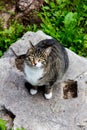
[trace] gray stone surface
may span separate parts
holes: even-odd
[[[67,49],[67,50],[69,57],[69,61],[70,61],[68,70],[63,79],[63,80],[72,79],[78,81],[78,96],[77,98],[69,99],[63,99],[62,96],[62,90],[61,85],[57,83],[53,91],[53,98],[50,100],[45,100],[41,92],[34,96],[29,95],[29,91],[25,88],[24,83],[24,77],[23,73],[16,68],[15,63],[14,61],[15,57],[11,49],[10,48],[13,48],[16,53],[18,55],[26,53],[27,49],[29,46],[29,40],[30,40],[35,44],[41,40],[43,39],[50,38],[52,38],[46,35],[41,31],[39,31],[35,33],[33,32],[28,32],[19,40],[10,47],[9,49],[0,60],[0,107],[4,105],[6,109],[12,112],[15,116],[14,123],[14,128],[19,127],[24,127],[28,130],[87,130],[87,59],[84,58],[77,55],[73,52]]]

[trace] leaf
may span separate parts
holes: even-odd
[[[77,13],[76,12],[74,13],[70,12],[65,16],[64,21],[64,23],[66,28],[69,27],[75,27],[77,22]]]
[[[3,53],[2,52],[0,49],[0,57],[1,57]]]
[[[50,6],[51,8],[55,8],[55,3],[54,2],[50,2]]]
[[[0,130],[6,130],[7,126],[6,128],[6,121],[5,121],[1,119],[0,120]]]
[[[44,0],[44,2],[48,4],[49,2],[49,0]]]

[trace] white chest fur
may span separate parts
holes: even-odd
[[[32,85],[34,86],[39,85],[39,80],[42,76],[43,78],[43,70],[44,72],[43,68],[37,68],[39,67],[35,68],[28,66],[25,62],[24,67],[25,79]]]

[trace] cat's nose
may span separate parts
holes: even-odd
[[[34,60],[34,62],[35,67],[38,63],[37,59],[35,62]]]
[[[33,65],[34,66],[37,64],[34,62]]]

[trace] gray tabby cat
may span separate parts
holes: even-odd
[[[44,95],[46,99],[48,99],[52,98],[52,91],[54,83],[58,80],[62,78],[62,77],[66,71],[68,67],[68,64],[69,62],[67,53],[64,47],[57,42],[56,40],[52,39],[48,39],[40,41],[37,45],[33,46],[32,43],[30,49],[28,49],[24,62],[24,70],[25,78],[32,86],[32,88],[30,90],[30,94],[35,95],[38,91],[38,87],[44,85],[45,87],[45,91]]]

